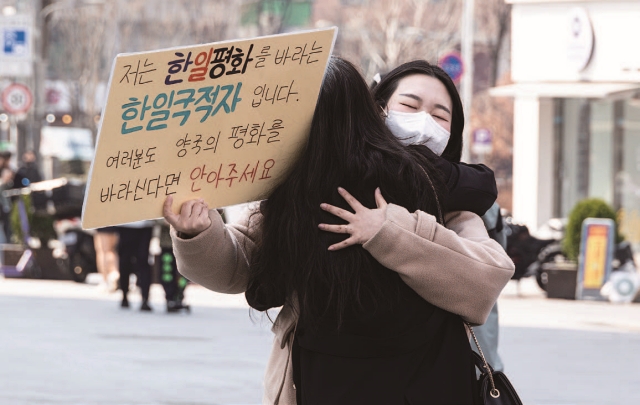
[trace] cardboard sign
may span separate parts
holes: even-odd
[[[614,249],[615,222],[610,219],[588,218],[583,221],[582,228],[579,263],[577,276],[576,293],[576,299],[594,299],[598,300],[602,299],[600,292],[601,288],[607,280],[611,272]]]
[[[82,226],[87,229],[162,217],[162,205],[169,194],[174,196],[174,210],[178,210],[184,201],[203,197],[212,208],[262,199],[288,170],[306,142],[321,83],[337,32],[336,28],[303,32],[116,56],[111,74],[108,96],[99,131],[97,145],[83,207]]]

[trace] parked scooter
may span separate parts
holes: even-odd
[[[559,240],[545,247],[539,254],[537,260],[532,263],[527,270],[526,276],[535,276],[537,282],[541,289],[547,291],[548,275],[544,265],[548,263],[559,262],[565,262],[569,260],[562,250],[562,242]],[[627,241],[623,241],[615,245],[614,254],[614,258],[612,262],[612,271],[616,271],[622,268],[625,264],[630,263],[635,266],[631,244]]]
[[[508,229],[507,238],[507,253],[514,263],[515,267],[515,271],[512,279],[516,280],[533,275],[529,270],[531,266],[535,264],[538,259],[539,255],[547,246],[551,245],[557,241],[554,237],[540,238],[531,235],[527,226],[522,224],[517,224],[513,222],[512,218],[507,217],[505,221]]]
[[[565,262],[570,260],[564,253],[562,246],[567,220],[563,218],[554,218],[546,222],[536,233],[536,237],[530,235],[525,225],[510,224],[510,229],[513,233],[508,239],[508,247],[507,251],[516,266],[516,270],[512,278],[518,280],[522,278],[534,276],[538,285],[542,290],[547,291],[548,275],[545,264],[556,262]],[[630,243],[626,241],[622,241],[615,246],[614,253],[614,259],[612,263],[612,270],[616,271],[628,263],[634,264],[633,252]]]

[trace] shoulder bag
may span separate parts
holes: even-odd
[[[473,352],[475,364],[481,373],[478,379],[476,387],[476,399],[480,405],[522,405],[522,402],[514,388],[505,374],[499,371],[495,372],[486,360],[471,325],[467,322],[465,322],[477,347],[480,354]]]

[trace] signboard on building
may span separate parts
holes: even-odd
[[[457,52],[451,52],[444,55],[439,59],[438,64],[451,78],[455,83],[459,82],[464,72],[464,67],[461,55]]]
[[[109,88],[83,208],[83,228],[93,228],[161,217],[163,204],[167,196],[172,195],[176,212],[185,201],[203,197],[211,207],[220,207],[262,199],[288,170],[306,142],[322,80],[337,32],[335,28],[138,53],[118,55],[113,65]]]
[[[602,299],[600,292],[602,287],[607,280],[611,271],[614,251],[615,235],[615,223],[612,219],[588,218],[583,221],[582,227],[580,251],[578,270],[577,276],[576,299]]]
[[[593,52],[595,40],[592,24],[586,9],[580,7],[576,7],[571,10],[568,21],[567,29],[568,33],[567,58],[570,64],[578,71],[584,70],[590,62]]]
[[[28,77],[32,75],[32,20],[29,16],[21,15],[6,16],[0,15],[0,76],[17,77]]]

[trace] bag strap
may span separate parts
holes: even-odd
[[[468,328],[479,351],[482,362],[478,366],[477,355],[474,351],[476,361],[476,365],[481,369],[484,368],[489,377],[491,386],[490,395],[495,398],[499,398],[500,394],[499,390],[496,388],[495,383],[493,377],[493,368],[488,364],[475,334],[472,326],[468,322],[464,321],[464,323]],[[425,175],[431,187],[435,197],[438,210],[438,218],[440,223],[444,225],[444,220],[441,209],[440,203],[434,186],[429,175],[427,173],[420,165],[421,170]]]
[[[486,359],[479,343],[471,325],[467,321],[463,321],[468,328],[479,352],[482,362],[479,367],[480,369],[484,368],[489,377],[491,386],[490,395],[495,398],[499,398],[500,394],[499,390],[496,388],[495,383],[493,377],[493,368],[489,364]],[[475,352],[476,356],[476,361],[477,359],[477,355]],[[478,360],[476,364],[478,367]]]

